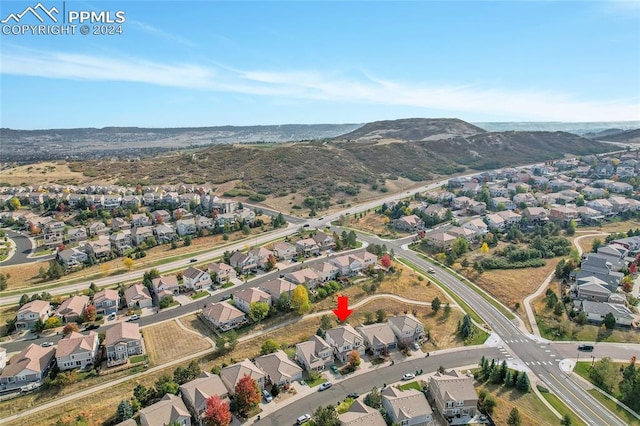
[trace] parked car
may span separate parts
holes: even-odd
[[[304,414],[297,418],[297,422],[296,423],[297,425],[301,425],[311,419],[311,415],[309,414]]]
[[[86,331],[94,330],[99,328],[101,326],[98,324],[89,324],[83,329]]]
[[[128,322],[129,320],[129,322],[138,320],[140,317],[136,314],[132,315],[127,319]]]
[[[43,342],[42,344],[41,342],[41,347],[50,347],[54,345],[54,343],[52,342]]]
[[[403,382],[404,381],[410,380],[415,378],[415,375],[412,373],[405,373],[402,378]]]
[[[414,342],[413,345],[413,350],[417,351],[420,350],[420,345],[419,347],[418,343]]]
[[[332,383],[330,382],[323,382],[319,387],[319,391],[323,391],[332,387]]]
[[[223,301],[228,300],[232,297],[229,295],[223,295],[221,299]]]
[[[339,372],[339,370],[337,366],[332,364],[330,368],[333,373],[338,374]]]
[[[112,313],[108,315],[107,319],[110,320],[115,320],[116,318],[116,313]]]
[[[267,403],[271,402],[273,399],[272,395],[270,394],[268,390],[263,390],[262,393],[264,398]]]
[[[360,394],[356,392],[352,392],[347,395],[348,399],[349,398],[357,399],[360,395]]]
[[[578,346],[578,350],[581,351],[587,352],[591,352],[594,350],[594,346],[592,345],[582,344]]]

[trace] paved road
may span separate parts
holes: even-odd
[[[441,366],[449,369],[469,365],[476,365],[483,356],[490,358],[496,358],[500,357],[499,349],[480,346],[476,347],[465,348],[459,352],[438,354],[433,355],[426,358],[420,358],[382,367],[366,373],[358,375],[335,384],[329,389],[323,392],[316,392],[285,405],[269,415],[254,423],[261,426],[282,426],[295,424],[297,417],[306,413],[312,414],[318,406],[335,405],[345,399],[348,393],[353,392],[364,394],[371,390],[374,386],[381,387],[385,384],[398,382],[404,373],[417,371],[421,369],[426,372],[434,372]]]
[[[607,357],[624,362],[628,362],[634,356],[640,360],[640,344],[623,343],[588,342],[594,346],[593,352],[581,352],[577,350],[579,344],[584,342],[551,342],[550,345],[561,357],[580,361],[591,361],[593,356],[596,360]]]
[[[52,255],[33,258],[27,257],[34,251],[32,240],[23,234],[15,231],[2,228],[6,235],[13,240],[16,246],[16,250],[12,257],[0,263],[0,267],[36,262],[47,261],[53,257]]]

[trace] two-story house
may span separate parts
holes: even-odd
[[[341,426],[385,426],[387,425],[379,410],[369,407],[361,399],[356,399],[349,408],[348,411],[338,416]]]
[[[313,239],[316,243],[318,247],[321,251],[333,249],[336,244],[332,235],[325,233],[321,231],[317,231],[313,237]]]
[[[248,255],[238,251],[231,256],[229,261],[231,266],[235,268],[242,274],[253,273],[257,272],[257,266],[256,258]]]
[[[433,412],[424,394],[416,389],[408,389],[404,391],[392,386],[389,386],[381,391],[382,400],[382,404],[393,423],[405,426],[420,425],[425,425],[430,423],[433,417]]]
[[[444,418],[452,418],[459,415],[463,417],[471,417],[475,416],[477,409],[478,399],[476,391],[473,385],[474,379],[461,373],[455,369],[444,373],[436,372],[429,380],[429,391],[435,403],[436,408]]]
[[[333,355],[333,348],[321,336],[314,335],[307,341],[296,344],[296,358],[298,363],[307,371],[322,371],[328,366],[333,364],[334,360]]]
[[[198,291],[203,289],[212,285],[212,280],[210,274],[197,268],[193,267],[188,267],[183,273],[183,283],[186,288],[193,290]]]
[[[109,237],[111,248],[116,251],[118,255],[122,255],[128,250],[132,248],[131,229],[125,229],[118,232],[111,234]]]
[[[171,225],[167,224],[159,224],[154,227],[154,234],[156,235],[156,239],[159,244],[163,244],[168,243],[172,241],[176,238],[176,233],[174,229]]]
[[[313,238],[305,238],[307,239],[302,239],[296,242],[295,247],[296,245],[296,250],[297,254],[304,257],[308,257],[313,255],[317,255],[321,252],[317,244]]]
[[[278,260],[289,260],[296,256],[296,247],[291,244],[284,242],[279,242],[274,245],[273,250],[274,254]]]
[[[259,368],[265,373],[266,381],[273,384],[282,385],[289,384],[295,381],[302,379],[302,368],[293,361],[289,359],[286,353],[281,350],[276,351],[276,352],[255,358],[254,363]]]
[[[199,425],[204,424],[203,419],[207,405],[207,399],[214,395],[218,396],[223,400],[229,401],[228,392],[220,376],[207,372],[203,372],[199,377],[180,386],[180,394],[194,421],[194,423]]]
[[[165,396],[155,403],[139,410],[140,426],[146,426],[169,425],[191,426],[191,416],[182,399],[172,394],[165,394]]]
[[[33,300],[20,307],[17,313],[15,326],[17,330],[31,330],[38,320],[45,321],[51,316],[51,306],[49,302],[41,300]]]
[[[148,227],[152,225],[153,223],[151,219],[145,214],[140,213],[142,214],[133,214],[131,220],[133,227]]]
[[[352,349],[358,351],[360,355],[363,355],[365,350],[364,341],[363,337],[349,324],[347,324],[327,330],[326,329],[325,341],[333,347],[335,357],[341,362],[347,362]]]
[[[141,244],[147,239],[154,237],[153,227],[147,226],[139,226],[141,227],[136,227],[131,230],[131,239],[133,244],[137,246]]]
[[[257,383],[260,389],[263,390],[265,383],[265,375],[263,371],[247,359],[242,361],[225,367],[220,370],[220,376],[230,395],[235,394],[235,387],[240,380],[245,376],[248,376],[254,379]]]
[[[152,307],[153,300],[148,290],[144,285],[140,284],[134,284],[125,290],[124,296],[126,301],[127,307],[132,308],[148,308]]]
[[[55,347],[44,347],[34,344],[30,344],[17,355],[11,358],[8,365],[2,371],[0,375],[0,389],[5,390],[18,389],[38,384],[43,380],[53,363],[55,352]]]
[[[88,228],[90,237],[91,236],[96,236],[105,235],[109,233],[109,228],[102,222],[94,222],[90,224]]]
[[[224,284],[232,280],[237,278],[237,274],[234,268],[224,263],[212,263],[208,265],[208,271],[212,277],[212,280],[219,284]]]
[[[89,257],[87,253],[83,251],[76,248],[72,248],[56,252],[56,259],[64,266],[66,270],[72,270],[81,267],[89,261]]]
[[[93,367],[97,362],[99,342],[98,333],[92,331],[85,335],[76,332],[72,332],[58,342],[55,355],[58,368],[62,371],[78,368],[83,369]]]
[[[234,305],[239,309],[247,314],[251,312],[251,304],[258,302],[262,302],[267,303],[270,307],[272,303],[271,295],[258,288],[253,287],[241,290],[233,294]]]
[[[89,304],[90,300],[88,296],[82,295],[77,295],[69,298],[63,301],[61,305],[59,306],[55,316],[61,319],[64,323],[74,322],[83,315],[85,309]]]
[[[389,351],[397,348],[397,344],[395,334],[394,332],[388,323],[377,323],[375,324],[365,325],[357,327],[356,329],[363,337],[366,348],[372,351],[375,356],[388,353]]]
[[[426,337],[424,326],[420,321],[410,314],[406,314],[404,315],[394,316],[387,319],[388,324],[394,333],[400,345],[408,345],[413,343],[422,341]]]
[[[265,270],[269,269],[269,258],[275,254],[273,252],[262,247],[258,247],[250,250],[247,255],[253,258],[258,268]]]
[[[152,285],[154,293],[157,295],[158,299],[168,295],[175,295],[179,294],[179,285],[177,276],[172,275],[158,277],[152,280]]]
[[[107,366],[109,367],[126,363],[131,356],[142,354],[142,337],[139,331],[139,327],[137,323],[127,322],[120,322],[106,330],[105,337],[103,344],[107,355]]]
[[[281,278],[277,278],[266,282],[259,285],[259,288],[266,293],[270,295],[274,303],[280,298],[282,294],[286,293],[290,297],[293,291],[296,287],[296,284]]]
[[[69,242],[72,243],[79,243],[87,240],[88,236],[87,235],[86,229],[83,227],[73,227],[75,228],[70,228],[67,233],[67,237]]]
[[[202,314],[204,318],[222,331],[227,331],[237,327],[245,323],[246,321],[246,314],[234,306],[226,302],[216,302],[209,305],[204,308]]]
[[[196,224],[194,218],[190,218],[186,219],[181,219],[176,221],[176,228],[178,233],[181,237],[187,235],[191,235],[196,234],[197,230]]]
[[[120,298],[117,290],[113,289],[105,289],[100,291],[96,292],[93,298],[93,304],[96,309],[96,313],[100,315],[109,315],[118,311]]]

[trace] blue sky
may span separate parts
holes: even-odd
[[[456,117],[469,121],[606,121],[640,120],[640,1],[531,2],[517,1],[308,2],[132,1],[86,2],[66,1],[66,10],[126,11],[123,35],[1,35],[0,126],[22,129],[119,126],[162,127],[303,123],[353,123],[409,117]],[[1,1],[0,20],[38,1]],[[43,6],[62,8],[62,1],[42,1]],[[39,23],[27,16],[21,23]]]

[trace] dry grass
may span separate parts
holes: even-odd
[[[382,236],[384,237],[397,238],[408,235],[407,233],[396,230],[388,226],[390,222],[387,216],[370,212],[361,218],[356,218],[352,216],[345,217],[345,221],[343,226],[349,227],[373,234]]]
[[[164,323],[144,328],[143,333],[145,341],[145,345],[152,365],[157,365],[210,348],[211,346],[209,342],[193,333],[188,332],[183,329],[174,321],[164,322]]]
[[[485,388],[495,397],[497,404],[494,410],[492,417],[496,424],[501,425],[506,425],[509,414],[513,408],[517,408],[519,412],[523,425],[545,425],[559,424],[559,420],[553,414],[533,392],[524,394],[512,388],[498,387],[494,385],[479,386],[477,389]]]
[[[191,315],[185,316],[178,319],[185,327],[204,336],[215,340],[216,336],[208,326],[201,321],[196,313]]]
[[[85,177],[82,173],[71,171],[66,163],[46,162],[39,162],[41,163],[17,166],[3,170],[0,177],[0,181],[8,183],[12,185],[20,185],[24,183],[27,185],[57,183],[65,182],[70,183],[74,182],[78,184],[88,182],[95,184],[103,183],[107,181],[99,181],[94,178]]]

